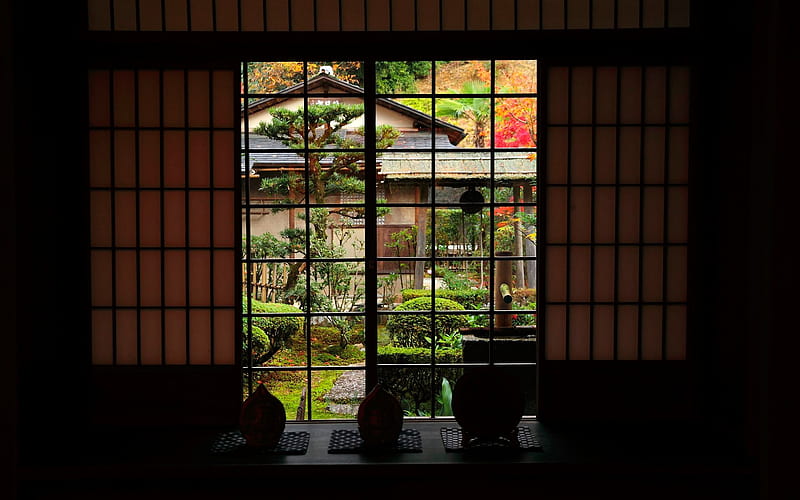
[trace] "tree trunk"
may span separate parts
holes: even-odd
[[[416,250],[415,257],[421,257],[425,255],[426,241],[427,209],[422,207],[415,208],[415,216],[417,228]],[[424,289],[424,271],[425,261],[416,261],[414,269],[414,289]],[[419,186],[417,189],[419,203],[427,203],[428,199],[428,188]]]
[[[537,264],[537,260],[528,260],[526,263],[526,268],[527,288],[535,289],[537,286],[536,280]],[[525,183],[523,186],[523,200],[525,203],[529,203],[533,202],[533,192],[530,183]],[[536,243],[527,238],[525,240],[525,254],[532,257],[536,257]],[[526,206],[524,210],[526,214],[533,214],[534,210],[534,207]],[[528,232],[536,228],[526,228],[523,229]]]
[[[515,218],[514,226],[515,240],[515,255],[522,257],[524,254],[523,241],[524,237],[522,223],[518,218]],[[516,287],[519,288],[526,288],[525,260],[518,260],[516,267],[517,274]],[[518,202],[521,201],[523,188],[520,186],[513,186],[514,199]]]

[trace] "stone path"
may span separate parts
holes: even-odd
[[[328,403],[327,409],[333,413],[348,415],[356,415],[358,410],[358,405],[365,395],[365,374],[363,370],[347,370],[335,382],[330,391],[322,397]]]

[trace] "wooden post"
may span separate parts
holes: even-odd
[[[267,279],[268,265],[265,263],[261,263],[261,283],[260,285],[262,290],[261,294],[262,302],[269,302],[268,291],[268,283]]]
[[[513,309],[511,303],[504,300],[504,294],[501,290],[501,285],[506,284],[510,286],[512,272],[511,271],[511,260],[497,260],[495,263],[495,271],[493,287],[494,305],[495,311],[500,311]],[[512,326],[512,319],[510,314],[499,314],[495,316],[495,326],[498,328],[507,328]],[[496,256],[500,256],[504,257],[511,256],[512,252],[496,252]]]

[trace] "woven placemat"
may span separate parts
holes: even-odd
[[[309,432],[302,431],[298,432],[284,432],[281,437],[277,445],[273,448],[253,448],[247,447],[245,439],[239,430],[220,433],[211,445],[211,454],[246,455],[301,455],[307,452],[310,436]]]
[[[398,437],[397,442],[390,446],[385,448],[375,449],[369,449],[364,446],[364,442],[357,430],[338,429],[332,431],[327,453],[339,454],[352,453],[385,453],[422,452],[422,443],[421,436],[418,430],[414,429],[403,429]]]
[[[442,441],[446,451],[451,452],[460,452],[478,450],[495,450],[499,451],[503,450],[516,451],[542,451],[542,446],[529,427],[518,427],[515,438],[517,442],[511,441],[511,442],[500,440],[477,440],[465,446],[462,442],[462,432],[460,427],[443,427],[440,431]]]

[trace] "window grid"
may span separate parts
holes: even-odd
[[[548,274],[546,295],[548,335],[547,360],[619,360],[686,359],[686,253],[688,246],[686,222],[688,180],[685,175],[687,158],[672,158],[672,151],[688,148],[688,101],[674,105],[672,97],[688,93],[688,71],[683,67],[665,66],[569,66],[551,68],[549,85],[566,89],[563,95],[548,102],[548,143],[566,151],[562,158],[549,158],[544,200],[550,215],[564,207],[566,231],[561,233],[551,220],[547,230],[548,255],[557,260],[544,264],[549,271],[557,269],[561,258],[564,263],[563,286],[557,274]],[[571,153],[577,148],[591,149],[590,183],[574,182],[576,162]],[[574,93],[577,72],[591,83],[589,104],[582,103]],[[587,234],[576,236],[574,224],[584,222],[575,204],[591,204]],[[612,124],[606,108],[601,122],[599,99],[613,100]],[[607,229],[599,236],[604,219],[613,219],[613,241],[608,241]],[[604,156],[613,155],[613,182],[608,182],[607,176]],[[613,190],[613,211],[597,206]],[[606,79],[600,92],[600,73],[614,77],[612,94]],[[591,145],[575,134],[590,126]],[[582,283],[589,288],[585,297],[572,287]],[[603,143],[614,130],[613,151]],[[587,116],[575,120],[576,107]],[[588,333],[588,339],[572,338],[577,333]],[[598,322],[606,313],[611,315],[610,321]],[[586,319],[586,331],[581,331],[579,323]],[[611,281],[610,295],[602,289]],[[607,180],[598,183],[600,174]],[[605,339],[610,327],[611,339]],[[673,138],[675,130],[683,133]],[[588,195],[580,190],[589,187]],[[604,272],[610,263],[611,271]]]
[[[375,370],[381,367],[410,367],[429,370],[432,375],[437,367],[462,367],[477,366],[486,363],[437,363],[435,343],[430,348],[430,363],[426,365],[397,363],[376,365],[374,342],[367,341],[367,363],[365,367],[332,367],[311,365],[311,320],[331,314],[312,311],[307,307],[303,310],[306,347],[305,366],[254,366],[252,355],[252,319],[258,317],[278,317],[279,313],[259,314],[252,312],[252,295],[248,293],[246,300],[246,341],[248,348],[247,361],[244,371],[248,393],[254,389],[254,375],[266,372],[305,372],[306,393],[311,394],[311,374],[318,370],[366,370],[367,391],[378,378]],[[399,314],[415,314],[430,317],[435,329],[435,317],[442,313],[435,310],[414,312],[384,311],[378,312],[375,286],[370,286],[370,279],[377,285],[374,271],[378,262],[426,262],[432,270],[445,261],[482,261],[488,265],[489,284],[494,282],[495,265],[500,261],[535,261],[536,257],[498,257],[491,251],[485,256],[451,257],[433,252],[428,256],[406,257],[379,256],[368,245],[365,262],[367,269],[366,321],[382,316],[391,316]],[[470,151],[487,155],[489,159],[489,177],[486,182],[489,192],[489,198],[484,205],[489,211],[489,222],[492,226],[497,222],[492,214],[495,207],[508,205],[520,210],[536,208],[536,202],[528,198],[502,202],[495,199],[494,163],[495,157],[495,118],[490,119],[489,147]],[[245,285],[249,291],[253,284],[253,264],[263,262],[305,262],[306,304],[311,303],[312,262],[324,262],[328,259],[308,259],[304,257],[285,259],[264,259],[251,257],[248,252],[243,261],[245,268]],[[375,127],[374,105],[376,100],[395,97],[401,94],[378,94],[368,89],[364,94],[367,129],[365,155],[365,165],[374,164],[377,149],[369,146],[374,143],[374,133],[368,126]],[[490,91],[486,94],[473,95],[460,93],[445,95],[454,98],[485,97],[490,103],[490,116],[495,117],[495,98],[538,97],[536,92],[500,93],[495,84],[495,61],[490,61]],[[356,204],[367,208],[365,216],[367,230],[373,231],[379,220],[374,209],[379,190],[374,170],[366,168],[366,203]],[[437,208],[461,208],[460,204],[438,199],[434,189],[426,202],[385,203],[386,208],[402,207],[429,210],[433,214]],[[243,222],[246,247],[250,249],[253,232],[249,211],[256,206],[250,202],[251,176],[243,175]],[[475,311],[453,311],[453,315],[485,314],[489,319],[489,352],[487,362],[494,364],[495,308],[490,286],[488,308]],[[281,204],[281,208],[294,208],[304,211],[308,221],[312,207],[334,207],[338,205],[310,203],[310,178],[306,170],[303,179],[305,190],[304,201]],[[431,138],[431,146],[398,150],[404,152],[423,152],[429,154],[431,178],[437,179],[437,155],[440,151],[435,142],[436,127],[432,127],[427,132]],[[245,166],[251,164],[250,136],[254,125],[245,105],[243,116],[243,157]],[[308,101],[316,95],[309,88],[308,62],[303,62],[304,81],[302,91],[292,95],[303,100],[305,118],[308,123]],[[251,97],[270,97],[270,94],[250,92],[249,73],[243,70],[243,102],[247,103]],[[436,71],[431,70],[431,94],[402,94],[402,96],[423,96],[434,99],[445,94],[436,94]],[[366,61],[364,82],[370,82],[375,62]],[[527,362],[510,362],[496,363],[511,366],[535,367],[535,358]],[[431,406],[438,391],[435,377],[431,377]],[[311,244],[310,231],[306,222],[305,243],[307,256]],[[537,147],[520,147],[513,151],[536,153]],[[375,232],[365,233],[367,244],[375,242]],[[436,218],[431,216],[430,225],[431,234],[436,234]],[[313,418],[310,398],[306,403],[307,418]],[[357,312],[338,312],[338,316],[362,316]],[[495,245],[493,231],[489,231],[490,249]],[[437,121],[435,105],[431,112],[432,124]],[[433,301],[437,296],[437,288],[429,290]],[[304,153],[304,164],[308,170],[309,155]],[[302,151],[310,152],[307,137]],[[356,261],[361,259],[334,259],[338,261]],[[348,201],[347,196],[341,196],[340,201]],[[521,312],[536,314],[535,310]],[[243,68],[247,68],[249,63],[244,61]]]
[[[225,99],[226,87],[232,88],[233,74],[223,71],[167,70],[181,77],[183,127],[172,127],[170,131],[180,134],[182,185],[169,186],[165,173],[169,144],[165,139],[165,70],[101,69],[89,71],[90,119],[89,123],[91,236],[90,251],[93,284],[92,311],[93,363],[97,365],[163,365],[234,364],[233,325],[225,323],[235,317],[234,298],[223,292],[231,287],[218,287],[221,277],[228,284],[236,252],[232,200],[235,189],[230,168],[232,158],[215,158],[214,141],[232,141],[234,129],[221,123],[226,120],[214,114],[215,99]],[[198,118],[189,116],[189,88],[195,91],[198,84],[207,86],[208,100],[192,106],[195,110],[207,105],[208,126],[190,127]],[[201,161],[209,168],[207,178],[190,177],[191,157]],[[198,138],[203,133],[208,153],[199,157],[189,148]],[[168,200],[181,198],[179,214],[168,213]],[[174,277],[167,268],[178,256],[180,271]],[[167,283],[180,274],[180,280]]]

